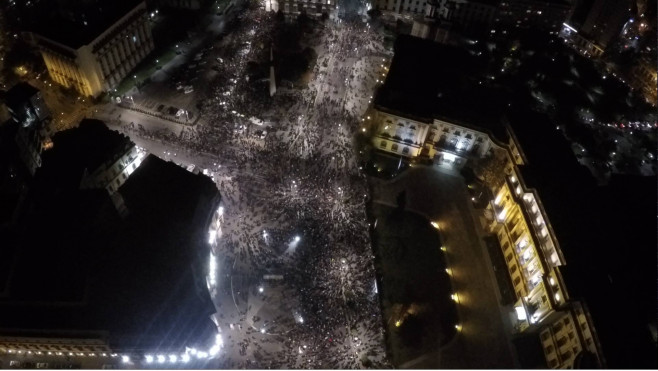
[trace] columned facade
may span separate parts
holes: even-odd
[[[503,152],[507,158],[504,167],[499,170],[505,174],[504,183],[492,190],[494,198],[486,208],[487,231],[496,237],[505,261],[516,299],[508,314],[516,334],[531,333],[539,336],[548,366],[552,368],[574,368],[584,355],[592,356],[603,366],[601,348],[586,306],[570,296],[561,270],[566,264],[556,237],[537,191],[526,186],[519,169],[526,165],[527,161],[511,127],[506,125],[508,142],[500,142],[486,131],[470,125],[436,119],[430,120],[414,119],[378,110],[363,119],[373,131],[372,145],[379,150],[407,158],[432,159],[435,164],[461,168],[469,158],[482,158],[492,151]]]
[[[283,14],[295,16],[304,13],[310,16],[320,17],[323,13],[331,16],[336,8],[337,0],[278,0],[278,9],[283,11]]]
[[[404,117],[381,111],[375,111],[372,116],[374,133],[373,140],[373,146],[379,150],[409,158],[430,159],[439,164],[457,167],[462,167],[471,156],[479,158],[485,156],[492,146],[492,141],[487,133],[439,119],[423,121]]]
[[[509,315],[516,333],[538,333],[549,368],[574,368],[578,359],[587,353],[598,359],[599,364],[603,364],[600,348],[593,325],[586,308],[580,301],[571,298],[567,287],[560,270],[566,263],[540,198],[536,191],[525,186],[518,166],[526,166],[522,151],[509,127],[511,141],[507,145],[508,168],[500,170],[505,172],[505,182],[494,191],[494,200],[486,207],[489,218],[488,231],[496,236],[503,254],[511,280],[516,299],[513,309]]]
[[[104,91],[109,91],[118,85],[128,74],[140,62],[154,49],[154,45],[150,27],[147,17],[146,4],[142,2],[92,41],[75,49],[57,42],[41,35],[37,35],[38,44],[50,75],[53,80],[63,86],[73,88],[84,96],[97,96]]]

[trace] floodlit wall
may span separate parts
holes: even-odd
[[[424,122],[380,111],[375,111],[370,119],[366,118],[371,124],[374,131],[373,140],[373,146],[379,150],[410,158],[421,157],[427,159],[433,159],[436,163],[459,167],[463,166],[469,157],[482,157],[486,155],[492,146],[492,142],[488,134],[471,128],[441,120],[435,119],[430,122]]]
[[[103,92],[115,88],[154,48],[150,25],[147,18],[146,6],[143,2],[136,7],[115,23],[90,43],[77,49],[73,49],[42,36],[38,36],[42,56],[51,77],[54,81],[63,86],[74,89],[83,96],[97,96]]]

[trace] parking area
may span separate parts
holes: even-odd
[[[221,62],[216,49],[221,46],[222,39],[235,15],[229,0],[217,4],[222,10],[217,13],[210,13],[203,17],[202,26],[192,31],[188,31],[184,39],[163,49],[157,50],[122,83],[115,93],[119,96],[124,107],[156,116],[162,116],[185,123],[195,123],[199,117],[203,100],[212,88],[211,83],[217,76],[218,66]]]

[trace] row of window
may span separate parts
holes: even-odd
[[[390,149],[392,151],[393,151],[397,152],[399,148],[398,144],[394,143],[393,143]],[[380,147],[383,149],[387,149],[387,141],[383,140],[380,143]],[[402,152],[404,154],[409,154],[409,147],[405,147],[407,146],[403,147]]]

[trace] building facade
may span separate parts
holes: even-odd
[[[451,23],[454,28],[465,33],[483,33],[488,31],[493,23],[498,12],[498,1],[493,1],[479,0],[475,1],[471,0],[437,0],[436,5],[431,8],[437,7],[433,16]],[[427,12],[432,12],[428,7]]]
[[[573,11],[573,5],[567,2],[560,1],[516,0],[504,0],[500,2],[499,11],[496,18],[497,28],[501,30],[516,28],[529,29],[527,28],[539,29],[557,34],[560,30],[562,25],[570,16]]]
[[[103,163],[95,169],[89,169],[83,176],[80,187],[82,189],[106,189],[111,196],[123,185],[128,178],[139,166],[147,153],[144,149],[133,144],[127,137],[125,144],[118,150],[114,156]]]
[[[595,42],[600,45],[605,49],[612,40],[620,33],[625,22],[629,21],[630,15],[630,1],[604,0],[595,0],[589,11],[585,20],[579,32],[587,35]]]
[[[437,119],[427,121],[419,119],[410,118],[382,111],[377,109],[372,115],[373,141],[373,146],[379,150],[411,159],[415,158],[432,160],[436,163],[458,167],[462,167],[470,157],[484,157],[490,150],[492,143],[489,135],[483,131],[446,121]]]
[[[421,15],[425,14],[425,8],[428,2],[427,0],[375,0],[373,6],[383,12],[391,12],[397,14],[414,16],[415,15]]]
[[[26,83],[20,83],[7,92],[5,102],[13,121],[18,124],[18,128],[15,138],[19,153],[20,158],[30,174],[34,175],[36,171],[41,165],[41,155],[42,151],[51,147],[52,143],[50,139],[52,133],[49,125],[51,120],[51,114],[39,90]]]
[[[506,125],[508,141],[502,142],[485,129],[441,119],[425,120],[414,119],[378,110],[365,119],[371,122],[373,148],[409,159],[431,159],[436,165],[462,168],[469,159],[483,158],[491,152],[503,152],[506,157],[506,167],[499,170],[506,174],[504,183],[492,190],[494,198],[486,208],[487,231],[496,237],[505,260],[516,300],[509,314],[516,334],[533,333],[539,336],[548,366],[552,368],[573,368],[586,353],[600,364],[604,363],[592,321],[583,303],[571,298],[560,270],[566,263],[537,190],[526,187],[519,169],[527,163],[521,148],[510,126]]]
[[[593,39],[585,35],[579,33],[573,28],[567,24],[563,24],[562,28],[559,34],[564,41],[566,43],[583,56],[590,58],[598,58],[602,56],[605,50],[603,46],[599,44]]]
[[[74,89],[82,95],[95,97],[116,87],[154,48],[150,25],[148,21],[146,4],[142,2],[131,10],[90,42],[78,47],[73,47],[51,39],[43,35],[35,35],[36,41],[52,80],[63,86]],[[79,31],[84,33],[84,28]]]
[[[276,5],[268,5],[269,9],[275,10],[275,7],[278,6],[278,10],[281,10],[285,14],[289,16],[297,16],[303,13],[309,16],[319,17],[325,14],[330,17],[334,13],[337,4],[337,0],[279,0]]]
[[[593,355],[600,365],[604,364],[600,346],[590,317],[583,303],[570,297],[568,290],[560,270],[566,263],[537,191],[527,188],[519,171],[519,166],[525,165],[517,144],[513,147],[508,145],[508,155],[513,166],[507,169],[505,182],[494,192],[495,198],[487,208],[490,223],[488,227],[490,232],[496,236],[505,259],[516,297],[514,312],[509,314],[516,332],[539,333],[548,368],[574,368],[577,360],[585,354]]]
[[[655,106],[657,103],[658,98],[657,93],[657,88],[658,84],[656,63],[651,61],[649,58],[645,57],[640,59],[632,69],[630,75],[630,81],[633,86],[641,91],[647,102]]]
[[[33,337],[5,336],[0,336],[0,368],[25,368],[29,369],[44,368],[81,368],[85,369],[120,368],[120,356],[112,351],[106,341],[98,338]]]

